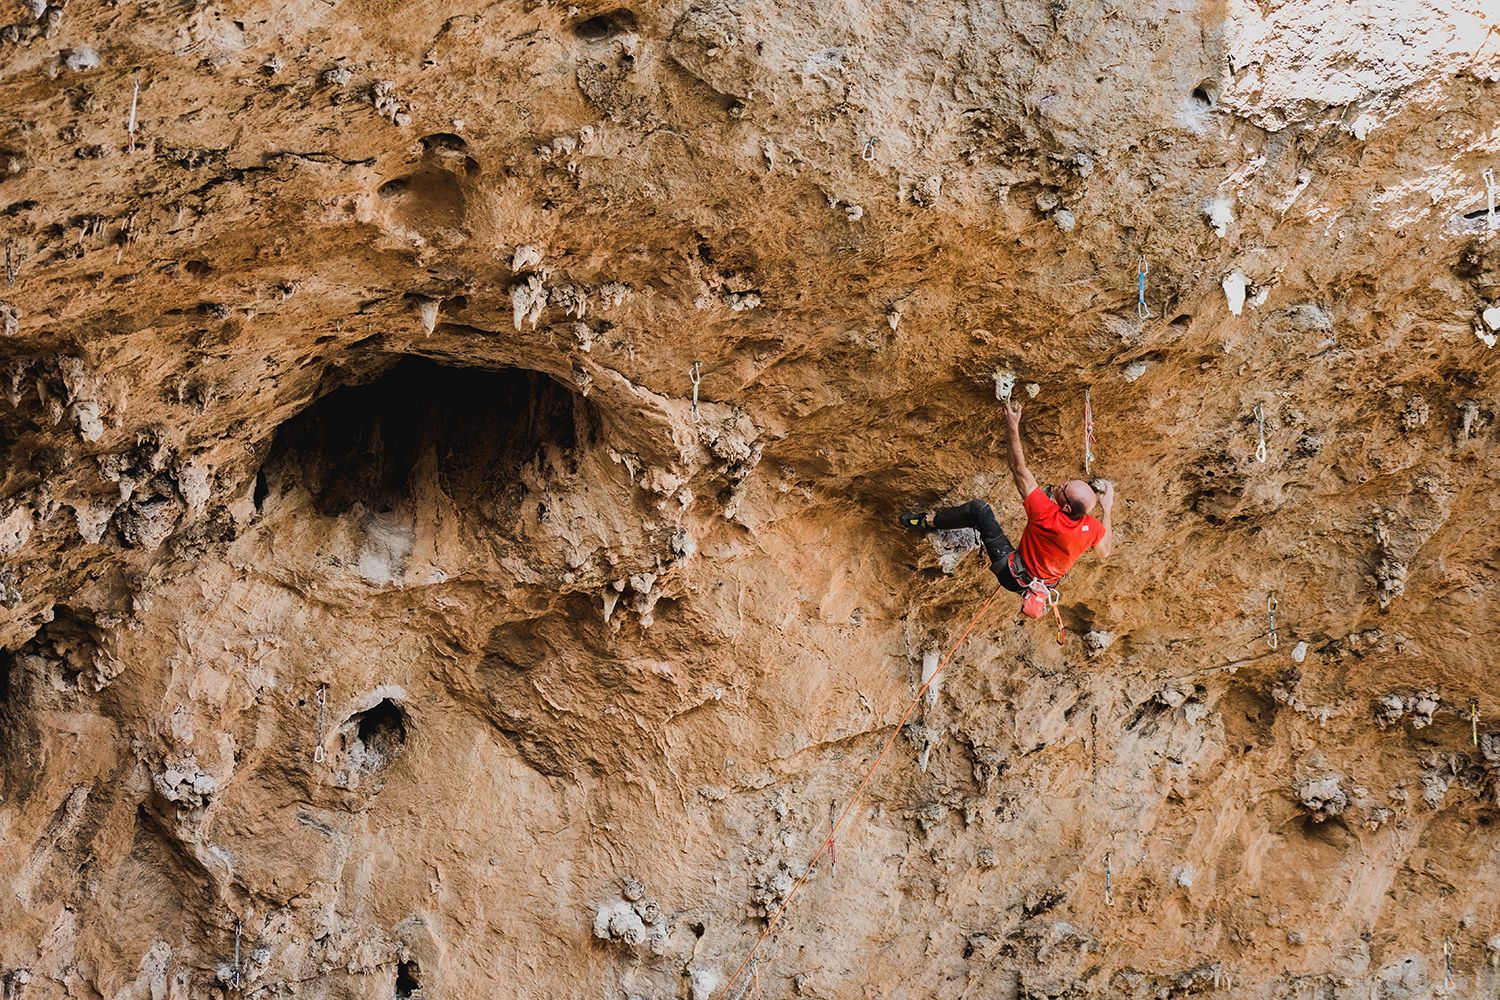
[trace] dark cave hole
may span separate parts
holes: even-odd
[[[269,488],[264,469],[257,471],[254,484],[253,495],[253,504],[256,511],[261,511],[269,494]]]
[[[1175,329],[1182,330],[1186,330],[1190,325],[1193,317],[1189,314],[1182,314],[1170,321],[1169,326]]]
[[[540,373],[518,369],[487,370],[449,367],[421,358],[403,357],[367,384],[338,387],[278,429],[264,466],[265,498],[281,495],[294,483],[307,489],[319,514],[338,517],[361,503],[366,510],[389,511],[412,496],[418,469],[435,476],[436,486],[473,518],[514,520],[525,492],[519,472],[549,445],[567,453],[578,444],[576,414],[588,406],[558,382]]]
[[[419,141],[425,152],[431,153],[439,151],[460,152],[467,152],[468,148],[466,141],[457,135],[450,133],[435,133],[422,137]]]
[[[1191,96],[1194,102],[1204,109],[1210,109],[1214,107],[1216,102],[1212,91],[1207,84],[1201,84],[1192,91]]]
[[[575,25],[573,29],[575,36],[582,41],[590,43],[598,43],[607,41],[620,34],[634,31],[636,27],[636,16],[631,10],[621,8],[589,18]]]
[[[1486,218],[1490,213],[1487,207],[1463,214],[1463,218],[1468,221],[1475,221]]]
[[[419,967],[415,961],[407,960],[398,963],[394,989],[396,1000],[411,1000],[420,995]]]
[[[365,771],[377,771],[391,762],[403,750],[407,734],[405,712],[388,697],[372,707],[351,717],[350,721],[353,731],[348,747],[350,753],[356,757],[358,766]]]

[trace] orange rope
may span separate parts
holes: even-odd
[[[839,830],[858,804],[866,787],[918,704],[1003,588],[997,587],[964,629],[932,674],[920,687],[849,801],[839,815],[827,839],[822,842],[802,873],[795,881],[745,958],[725,985],[726,994],[732,991],[747,967],[749,967],[825,851],[831,848]],[[716,989],[710,1000],[719,993]]]

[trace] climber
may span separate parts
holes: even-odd
[[[1111,512],[1116,492],[1111,484],[1100,480],[1100,495],[1083,480],[1072,480],[1044,491],[1026,466],[1020,432],[1021,403],[1009,400],[1005,405],[1008,453],[1007,462],[1028,518],[1017,552],[1002,530],[989,504],[982,498],[932,512],[903,512],[899,523],[911,530],[976,528],[990,560],[990,567],[1004,589],[1025,594],[1035,581],[1051,589],[1085,551],[1093,547],[1105,558],[1112,552]],[[1091,516],[1097,501],[1100,512],[1099,520]]]

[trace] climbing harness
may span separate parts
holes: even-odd
[[[1138,295],[1137,310],[1138,318],[1143,319],[1149,318],[1151,314],[1146,301],[1146,283],[1149,270],[1149,264],[1144,256],[1140,256],[1138,263]]]
[[[1495,230],[1500,223],[1497,219],[1497,189],[1497,184],[1493,168],[1487,168],[1482,174],[1486,187],[1488,218],[1488,229]]]
[[[1264,422],[1264,412],[1262,404],[1257,403],[1253,411],[1257,426],[1258,442],[1255,453],[1256,461],[1262,463],[1266,461],[1266,448]]]
[[[128,145],[128,153],[135,153],[135,136],[137,121],[137,112],[140,89],[140,74],[138,70],[134,78],[134,85],[127,125]]]
[[[1094,458],[1093,446],[1096,442],[1091,404],[1091,390],[1086,388],[1085,393],[1084,438],[1084,460],[1085,476],[1089,475],[1092,462]]]
[[[875,156],[875,148],[878,141],[877,137],[869,137],[866,142],[861,153],[861,159],[866,162],[873,161]]]
[[[1269,649],[1275,651],[1279,645],[1279,639],[1276,626],[1276,613],[1278,606],[1277,596],[1273,593],[1267,596],[1268,630],[1266,636],[1266,641]]]
[[[822,842],[787,892],[779,906],[772,914],[744,960],[736,968],[725,984],[725,995],[733,1000],[740,1000],[749,984],[759,980],[754,971],[758,953],[776,927],[798,892],[814,871],[817,863],[833,841],[833,837],[858,807],[867,786],[881,763],[902,732],[913,712],[968,636],[1004,588],[998,585],[964,628],[932,673],[915,694],[849,800],[839,814],[829,838]],[[748,969],[753,973],[737,993],[736,987]],[[717,989],[709,997],[719,995]]]
[[[234,961],[232,981],[233,988],[237,990],[241,987],[241,947],[242,925],[241,921],[237,919],[236,921],[234,955]]]
[[[1022,593],[1022,604],[1015,623],[1020,624],[1027,618],[1042,618],[1051,610],[1057,626],[1057,640],[1059,645],[1066,645],[1066,635],[1058,606],[1060,591],[1043,579],[1033,576],[1020,560],[1019,553],[1012,551],[1007,558],[1006,565],[1013,578],[1026,588]]]
[[[1114,900],[1113,894],[1112,873],[1112,855],[1108,851],[1105,856],[1105,901],[1107,906],[1113,906]]]
[[[1060,592],[1039,579],[1034,578],[1027,585],[1027,589],[1023,596],[1021,611],[1017,620],[1018,624],[1023,618],[1040,618],[1045,616],[1049,611],[1053,614],[1057,628],[1057,640],[1059,645],[1066,645],[1066,634],[1058,606]]]
[[[319,685],[317,696],[318,715],[316,737],[316,742],[312,757],[314,763],[321,763],[326,759],[323,745],[325,721],[327,684]]]
[[[701,362],[695,359],[690,366],[690,377],[692,388],[692,395],[691,416],[694,423],[698,422],[699,418],[698,412],[699,390],[701,379]]]
[[[1469,716],[1471,723],[1471,736],[1473,744],[1476,748],[1479,744],[1477,728],[1479,719],[1479,704],[1477,700],[1471,698],[1469,706]]]
[[[1443,946],[1445,973],[1445,979],[1444,983],[1445,989],[1453,989],[1453,983],[1451,959],[1453,949],[1452,946],[1451,938],[1445,937]]]

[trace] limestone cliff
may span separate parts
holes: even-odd
[[[1500,701],[1492,643],[1499,642],[1500,351],[1500,11],[1491,0],[939,1],[680,0],[643,4],[23,0],[0,20],[0,998],[266,998],[831,998],[1486,997],[1500,995]],[[1118,483],[1116,553],[1082,560],[1062,586],[1066,646],[998,601],[947,667],[756,961],[754,979],[731,979],[924,679],[994,585],[968,533],[919,537],[895,526],[899,509],[987,496],[1014,536],[1021,514],[1003,462],[995,373],[1025,399],[1029,460],[1045,481],[1084,475],[1086,399],[1097,438],[1088,472]]]

